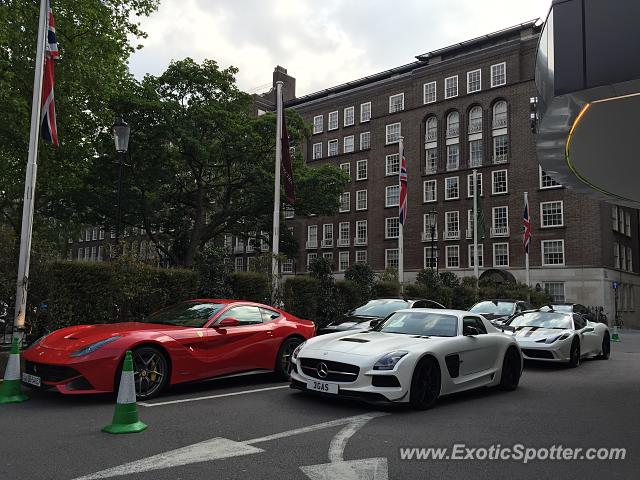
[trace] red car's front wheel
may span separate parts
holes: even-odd
[[[291,369],[292,355],[294,351],[303,340],[297,337],[292,337],[283,342],[278,352],[275,369],[276,374],[287,381],[290,376]]]
[[[158,349],[150,346],[143,346],[133,350],[132,355],[136,396],[138,400],[145,400],[150,399],[158,395],[163,389],[168,382],[169,370],[169,365],[165,354]],[[116,388],[119,388],[120,376],[122,366],[120,366],[116,380]]]

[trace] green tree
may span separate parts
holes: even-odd
[[[361,302],[365,302],[372,298],[376,277],[374,272],[368,264],[364,263],[356,263],[349,266],[345,272],[345,279],[354,283],[359,292],[359,297]]]

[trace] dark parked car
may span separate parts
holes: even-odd
[[[399,310],[409,308],[427,308],[444,309],[445,307],[436,301],[424,299],[384,298],[371,300],[347,313],[340,318],[319,329],[317,333],[318,335],[347,330],[368,328],[371,321],[382,319]]]
[[[532,305],[525,301],[508,299],[488,299],[486,300],[481,300],[468,310],[470,311],[482,315],[494,325],[501,325],[514,314],[519,312],[533,309]]]
[[[596,321],[594,315],[584,305],[573,303],[555,303],[550,305],[554,310],[565,313],[576,313],[581,315],[587,320],[592,322]]]

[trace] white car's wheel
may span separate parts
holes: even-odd
[[[505,354],[501,373],[500,388],[503,390],[510,391],[515,390],[518,386],[522,369],[521,358],[516,348],[510,347]]]
[[[424,410],[432,407],[439,397],[441,384],[441,373],[437,361],[430,357],[426,357],[419,361],[414,370],[411,384],[410,395],[410,404],[414,409]]]
[[[571,346],[570,355],[570,359],[568,365],[569,367],[574,368],[578,367],[580,364],[580,342],[578,338],[575,338]]]
[[[603,340],[601,349],[601,353],[598,358],[604,360],[609,359],[610,355],[611,346],[610,343],[610,337],[608,332],[605,332]]]

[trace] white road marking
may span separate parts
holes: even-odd
[[[247,390],[235,392],[200,397],[183,399],[161,402],[148,403],[146,402],[138,402],[138,405],[146,407],[154,407],[182,403],[190,402],[220,398],[247,394],[260,392],[280,389],[289,388],[289,384],[285,385],[268,387],[257,389]]]
[[[343,425],[355,424],[359,426],[344,433],[346,427],[337,435],[346,440],[336,442],[336,449],[344,448],[347,440],[362,426],[372,419],[389,414],[382,412],[371,412],[371,413],[334,420],[270,435],[239,442],[219,437],[208,440],[104,470],[74,479],[75,480],[90,480],[101,479],[144,472],[209,461],[262,452],[262,449],[252,446],[253,444],[271,441],[291,436]],[[369,460],[380,460],[378,459],[368,459],[366,465],[354,465],[355,471],[379,471],[383,466],[370,464]],[[386,480],[386,477],[372,477],[368,476],[367,479]],[[302,468],[310,468],[311,473],[316,466]],[[358,477],[352,477],[343,477],[347,480]],[[249,392],[236,392],[240,394]],[[339,476],[331,478],[344,478]],[[272,389],[281,387],[269,387]],[[331,465],[341,465],[336,463]]]

